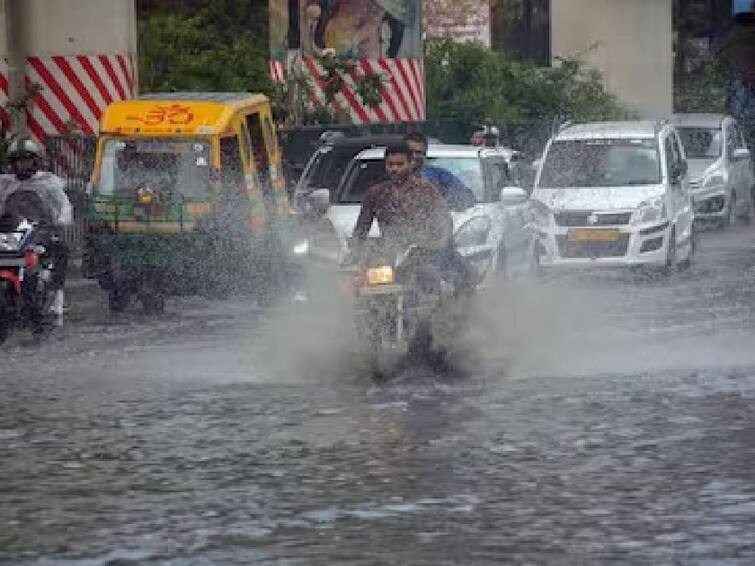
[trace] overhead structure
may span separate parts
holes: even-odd
[[[341,0],[337,3],[317,0],[270,0],[271,73],[274,80],[283,82],[291,72],[307,77],[310,83],[306,104],[310,110],[327,109],[340,120],[355,124],[415,122],[425,120],[425,96],[421,20],[422,0]],[[352,62],[352,71],[341,74],[341,80],[329,81],[325,60],[331,57]],[[359,80],[365,77],[379,77],[378,97],[365,96]]]
[[[43,145],[48,135],[58,135],[73,131],[89,135],[96,135],[102,110],[111,102],[132,98],[138,91],[136,60],[136,8],[133,0],[0,0],[0,17],[2,21],[0,43],[0,120],[17,131],[27,133]],[[15,111],[18,101],[28,99],[28,108]]]

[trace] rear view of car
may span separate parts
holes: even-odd
[[[533,222],[538,229],[542,266],[614,266],[647,265],[663,266],[686,265],[691,259],[693,248],[693,213],[686,183],[684,154],[673,125],[648,121],[573,125],[563,130],[548,143],[532,195]]]
[[[728,116],[716,114],[677,114],[672,119],[682,140],[689,165],[690,175],[690,186],[694,200],[696,217],[700,220],[711,221],[722,227],[729,225],[735,216],[749,221],[753,211],[753,191],[755,187],[750,153],[746,146],[742,133],[734,119]]]

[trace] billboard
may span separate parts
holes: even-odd
[[[356,59],[397,58],[414,59],[422,57],[421,19],[421,0],[270,0],[270,18],[271,57],[276,60],[285,60],[288,48],[300,48],[304,57],[316,57],[326,49],[333,49],[337,55]],[[289,9],[298,9],[298,13],[291,14]]]
[[[474,41],[479,42],[489,47],[491,43],[490,0],[423,0],[423,26],[425,34],[428,39],[450,39],[461,42],[468,41]]]

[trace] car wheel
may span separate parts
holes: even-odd
[[[688,257],[683,261],[678,264],[678,269],[681,271],[686,271],[690,269],[692,265],[693,259],[697,249],[698,245],[698,237],[697,232],[693,224],[691,229],[690,244],[691,248]]]
[[[141,296],[142,309],[145,315],[158,315],[163,314],[165,307],[165,299],[163,295],[159,294],[145,294]]]
[[[670,233],[668,246],[667,247],[667,256],[666,263],[663,270],[666,275],[671,274],[677,266],[677,248],[676,239],[675,228],[672,228]]]
[[[725,230],[731,225],[734,214],[734,210],[736,209],[736,194],[732,191],[729,201],[728,207],[726,212],[724,216],[721,220],[719,226],[721,230]]]
[[[753,201],[751,200],[747,202],[747,206],[745,210],[741,213],[737,215],[738,220],[745,224],[749,225],[752,221],[753,209]]]
[[[508,260],[506,252],[502,243],[498,251],[496,261],[496,275],[502,280],[508,280],[510,275],[509,270]]]
[[[542,275],[542,268],[541,261],[540,246],[538,242],[535,242],[531,254],[529,269],[529,273],[528,274],[530,278],[535,280],[539,279]]]
[[[130,295],[128,291],[116,288],[110,291],[108,295],[108,302],[109,308],[112,313],[120,313],[126,310],[130,301]]]

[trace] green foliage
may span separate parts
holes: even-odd
[[[427,82],[428,117],[431,122],[455,123],[460,135],[458,139],[467,139],[473,128],[487,119],[520,137],[523,129],[531,129],[535,123],[542,131],[531,134],[539,138],[546,137],[552,125],[568,120],[582,121],[620,118],[632,115],[604,87],[600,73],[575,60],[562,60],[553,68],[538,67],[530,63],[514,61],[502,54],[478,44],[442,41],[427,43],[425,59]]]
[[[193,91],[248,91],[272,94],[273,88],[268,69],[267,3],[259,1],[227,0],[215,0],[206,3],[195,15],[173,15],[157,12],[139,21],[140,71],[140,87],[145,91],[159,92],[184,90]]]

